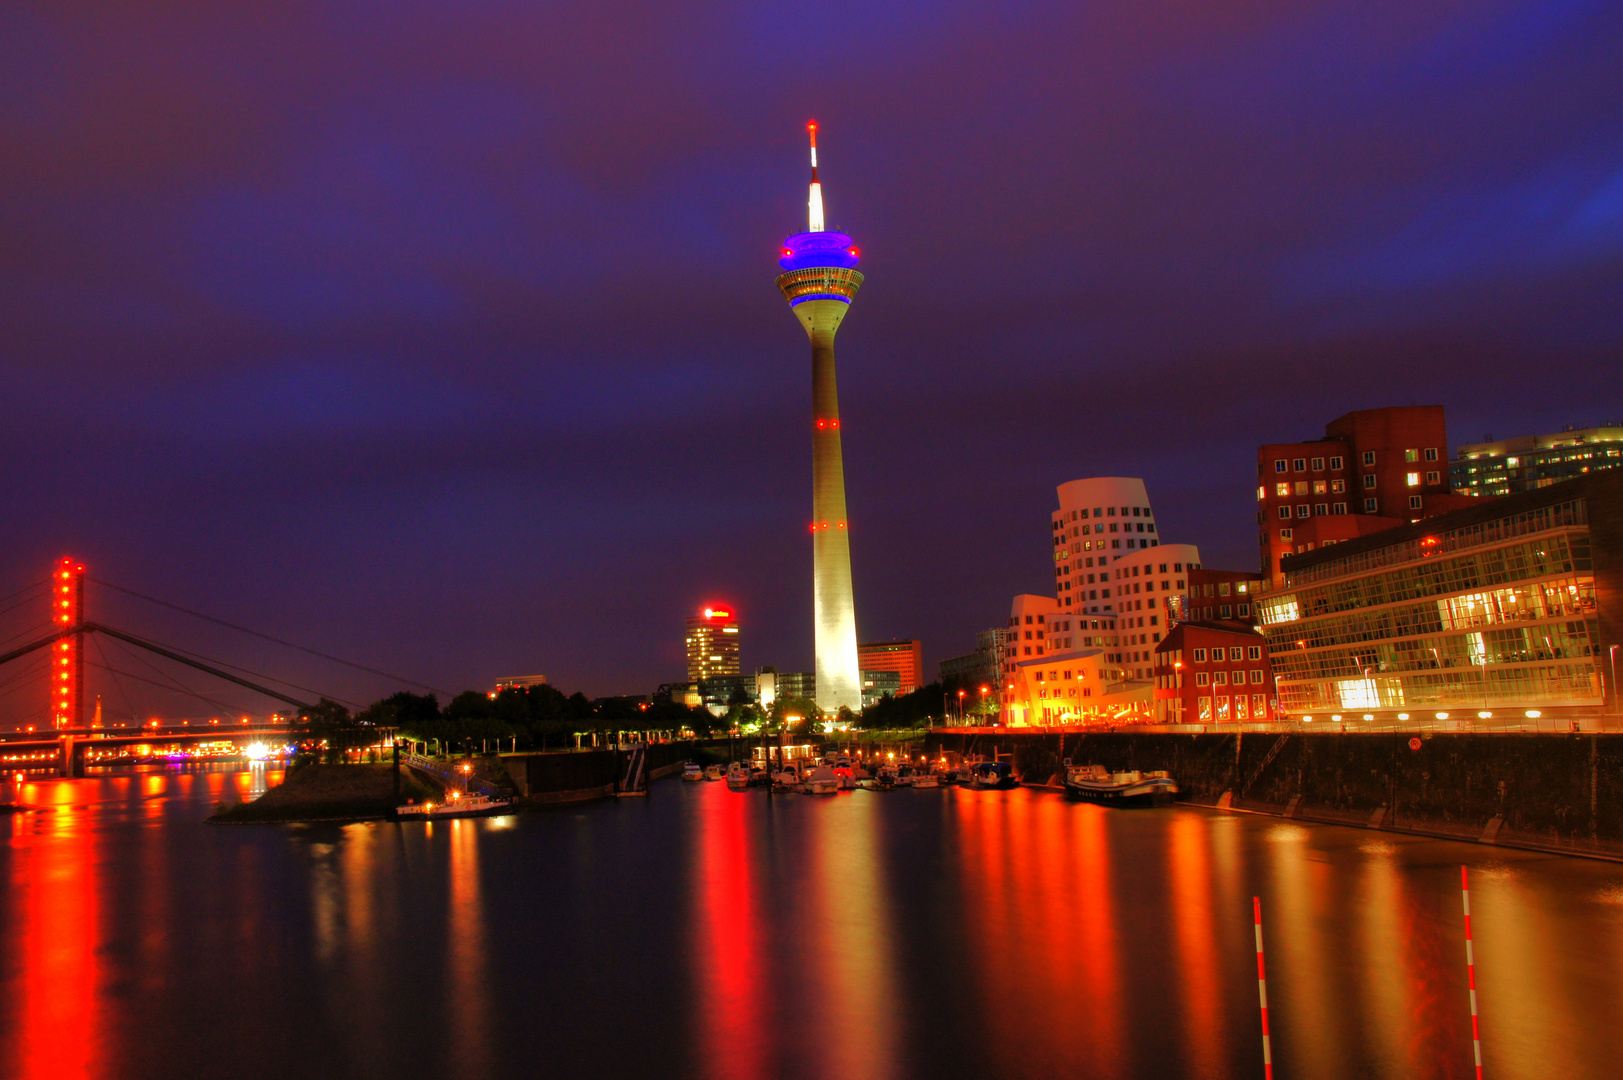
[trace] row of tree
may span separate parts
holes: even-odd
[[[464,749],[490,742],[532,749],[572,747],[576,733],[628,730],[691,731],[702,737],[734,731],[760,732],[803,731],[825,718],[813,701],[797,698],[779,698],[768,711],[748,702],[734,702],[721,718],[702,707],[691,707],[674,700],[613,697],[590,701],[579,692],[567,696],[550,685],[503,689],[497,695],[466,690],[441,707],[436,694],[394,693],[353,714],[340,703],[327,699],[298,713],[299,733],[312,744],[325,742],[330,759],[340,759],[345,750],[373,744],[380,728],[394,729],[406,737]],[[945,716],[944,694],[939,683],[900,697],[886,696],[857,715],[843,709],[837,719],[844,724],[865,728],[915,728]]]

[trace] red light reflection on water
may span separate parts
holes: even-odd
[[[764,979],[763,931],[748,822],[754,809],[752,797],[729,792],[716,785],[697,792],[697,874],[693,876],[695,919],[691,961],[697,983],[704,1068],[716,1080],[750,1080],[768,1075],[764,994],[769,986]]]
[[[81,786],[72,780],[20,785],[18,796],[25,804],[54,807],[53,813],[32,815],[34,828],[20,829],[12,836],[8,906],[13,916],[6,928],[7,948],[19,948],[24,976],[16,985],[22,1000],[7,1003],[8,1022],[16,1024],[13,1062],[0,1063],[0,1074],[20,1080],[57,1080],[94,1075],[100,1071],[100,997],[103,981],[95,946],[98,921],[98,886],[93,838],[69,809]]]

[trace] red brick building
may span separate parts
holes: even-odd
[[[1236,620],[1178,622],[1155,649],[1154,696],[1157,723],[1201,724],[1266,721],[1275,718],[1277,707],[1274,679],[1264,638],[1249,623]]]
[[[1303,539],[1296,534],[1318,518],[1357,515],[1382,519],[1377,529],[1367,524],[1315,530],[1314,543],[1343,539],[1406,523],[1460,507],[1462,498],[1451,494],[1448,477],[1448,456],[1443,407],[1413,406],[1353,411],[1327,424],[1324,438],[1301,442],[1264,445],[1258,449],[1259,542],[1263,577],[1275,588],[1284,585],[1279,558],[1302,550]]]
[[[1187,606],[1183,619],[1194,621],[1234,620],[1256,625],[1255,599],[1265,583],[1253,572],[1230,571],[1193,567],[1188,572]]]

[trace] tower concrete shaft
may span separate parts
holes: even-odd
[[[807,330],[812,346],[812,392],[816,422],[813,431],[813,503],[815,530],[813,536],[815,663],[818,707],[832,713],[845,706],[855,712],[861,710],[861,680],[859,668],[834,347],[835,333],[850,303],[844,299],[816,299],[803,302],[794,308]]]
[[[810,124],[812,173],[808,203],[808,231],[788,238],[784,243],[777,284],[806,331],[812,345],[813,437],[813,544],[816,704],[827,714],[844,708],[860,712],[862,701],[834,350],[835,335],[864,277],[855,270],[859,255],[849,236],[825,228],[821,187],[817,174],[816,123]]]

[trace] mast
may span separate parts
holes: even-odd
[[[810,141],[811,177],[808,202],[809,216],[809,232],[825,232],[824,213],[821,186],[818,176],[816,139],[817,127],[816,121],[808,122]]]

